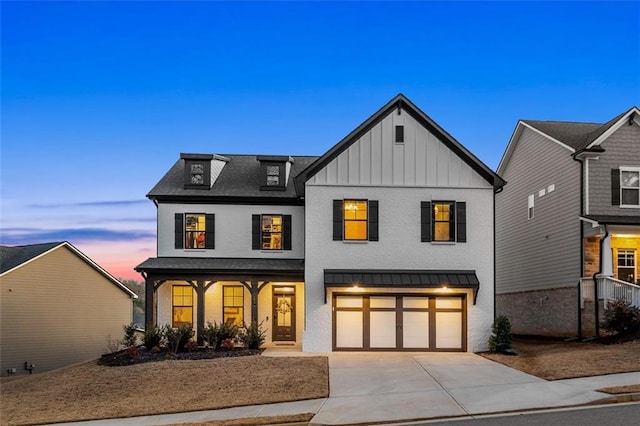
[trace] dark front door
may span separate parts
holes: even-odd
[[[296,341],[295,316],[295,287],[273,287],[273,300],[272,304],[273,312],[273,341]]]

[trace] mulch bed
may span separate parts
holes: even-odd
[[[184,352],[173,353],[164,348],[159,351],[152,351],[148,350],[143,346],[133,348],[129,348],[112,353],[103,355],[98,360],[98,364],[112,367],[125,366],[149,362],[155,362],[169,360],[196,360],[233,357],[257,355],[261,354],[263,350],[255,349],[234,348],[227,350],[216,350],[206,347]]]

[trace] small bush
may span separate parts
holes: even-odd
[[[136,333],[136,328],[134,324],[132,323],[133,324],[123,326],[124,336],[122,342],[123,345],[127,347],[133,346],[137,346],[138,343]]]
[[[511,332],[511,324],[508,318],[502,314],[496,317],[492,326],[492,334],[489,339],[488,343],[490,352],[502,352],[511,348],[512,339]]]
[[[234,349],[235,345],[233,339],[228,338],[221,342],[220,349],[224,351],[229,351]]]
[[[194,334],[193,326],[190,324],[182,325],[176,328],[168,327],[165,328],[164,333],[169,351],[175,353],[180,352],[185,350],[185,346],[193,336]]]
[[[220,350],[224,341],[228,339],[234,340],[238,337],[239,331],[239,327],[231,322],[224,322],[218,323],[214,322],[215,323],[207,322],[207,326],[203,330],[203,339],[208,345],[216,350]]]
[[[246,349],[259,349],[265,340],[265,332],[262,327],[264,321],[258,323],[253,321],[248,327],[243,321],[243,328],[239,334],[239,339],[240,341]]]
[[[163,330],[159,328],[154,325],[151,325],[146,327],[143,338],[143,343],[145,347],[149,350],[156,346],[160,346],[163,336]]]
[[[601,323],[602,328],[608,332],[616,334],[623,334],[634,331],[640,327],[640,308],[633,306],[629,303],[621,299],[616,299],[618,300],[610,301],[603,315],[603,319]]]

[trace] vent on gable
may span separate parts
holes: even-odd
[[[395,137],[394,139],[396,143],[404,143],[404,126],[402,125],[396,125],[395,128]]]

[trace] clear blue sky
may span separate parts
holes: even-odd
[[[640,2],[256,2],[1,2],[2,35],[1,224],[0,243],[8,245],[67,240],[118,277],[139,278],[131,268],[155,253],[155,208],[145,195],[183,152],[321,155],[400,91],[494,170],[519,118],[604,122],[640,102]]]

